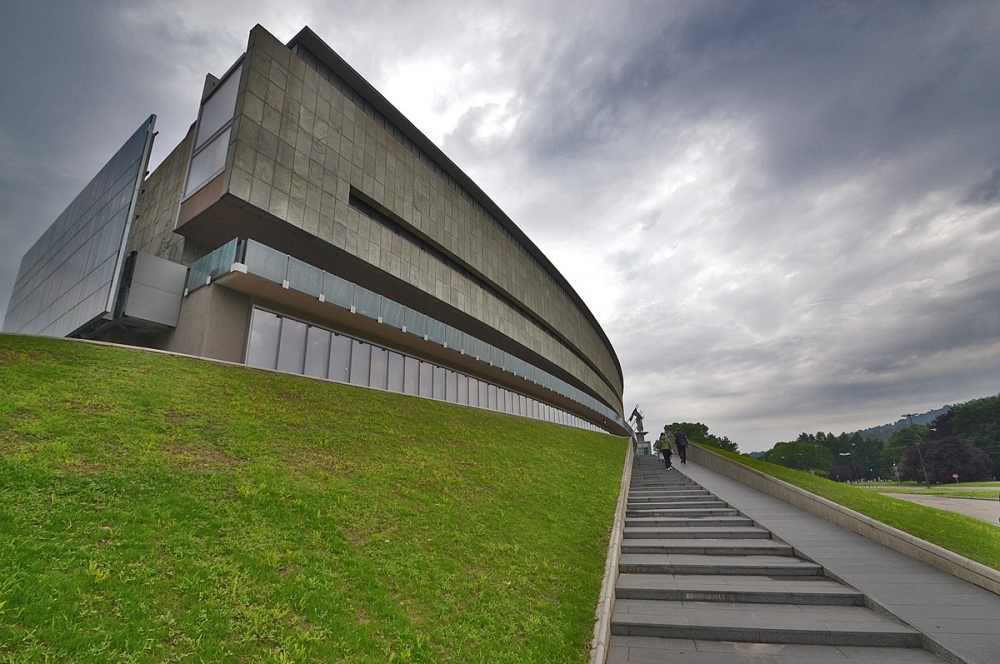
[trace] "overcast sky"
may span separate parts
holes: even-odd
[[[673,420],[702,421],[747,451],[766,449],[803,431],[850,431],[1000,391],[1000,2],[609,2],[227,1],[111,2],[0,3],[0,316],[4,311],[22,255],[150,112],[158,115],[153,167],[167,155],[195,118],[205,73],[222,74],[245,49],[248,32],[258,22],[284,42],[307,24],[431,138],[503,208],[568,278],[604,326],[624,366],[626,413],[638,402],[652,431]]]

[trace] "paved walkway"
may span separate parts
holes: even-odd
[[[833,575],[841,579],[945,647],[965,661],[985,664],[1000,661],[1000,596],[996,595],[878,544],[703,467],[690,464],[684,467],[686,473],[728,502],[738,505],[742,512],[794,546],[797,550],[823,566]]]
[[[653,457],[639,457],[635,462],[628,499],[608,662],[775,662],[864,661],[923,663],[943,661],[921,648],[922,639],[918,631],[868,608],[861,593],[825,575],[822,566],[797,554],[792,546],[771,536],[770,532],[680,472],[666,469]]]
[[[882,493],[885,495],[931,507],[961,514],[985,521],[1000,526],[1000,503],[996,500],[987,500],[972,498],[955,498],[940,496],[926,496],[915,494]],[[990,492],[996,492],[991,487]]]

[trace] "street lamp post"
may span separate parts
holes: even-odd
[[[916,445],[918,451],[918,455],[925,480],[926,487],[930,489],[929,479],[927,473],[922,456],[919,440]],[[902,416],[909,419],[911,429],[913,425],[912,418],[915,414],[905,414]]]

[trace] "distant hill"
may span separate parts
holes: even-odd
[[[910,426],[910,418],[901,418],[894,423],[881,425],[857,431],[862,437],[888,440],[892,433],[897,430]],[[946,405],[941,408],[916,415],[912,419],[912,424],[928,424],[940,415],[947,413],[954,406]]]

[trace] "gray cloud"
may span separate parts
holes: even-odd
[[[107,1],[78,8],[8,3],[0,8],[0,54],[9,66],[0,71],[0,271],[0,301],[9,293],[20,256],[147,113],[159,114],[155,164],[180,138],[194,116],[203,74],[223,71],[243,49],[248,30],[258,21],[284,40],[307,23],[425,130],[511,215],[563,271],[602,321],[623,362],[627,403],[639,402],[653,427],[677,419],[700,420],[749,449],[761,449],[805,430],[849,430],[893,420],[900,414],[1000,392],[1000,181],[996,147],[1000,142],[1000,9],[989,3],[882,2],[769,2],[335,3],[192,2],[133,5]]]

